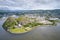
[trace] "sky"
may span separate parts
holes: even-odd
[[[42,10],[53,9],[60,9],[60,0],[0,0],[0,9],[7,10],[7,9],[10,10],[37,10],[44,9]]]

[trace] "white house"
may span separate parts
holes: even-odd
[[[58,20],[60,18],[49,18],[49,20]]]

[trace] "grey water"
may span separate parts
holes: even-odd
[[[27,33],[21,34],[14,34],[8,33],[8,32],[4,30],[2,26],[4,22],[6,19],[0,19],[0,40],[60,40],[60,24],[59,22],[56,26],[52,26],[46,25],[48,26],[42,26],[38,27]]]

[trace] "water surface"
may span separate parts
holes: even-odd
[[[16,34],[11,34],[7,32],[3,29],[2,24],[4,23],[5,19],[1,19],[0,22],[0,40],[60,40],[60,24],[59,22],[56,26],[52,26],[46,25],[48,26],[42,26],[38,27],[35,29],[27,33],[15,35]]]

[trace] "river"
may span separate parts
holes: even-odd
[[[0,40],[60,40],[60,24],[59,22],[56,26],[52,26],[46,25],[48,26],[42,26],[38,27],[35,29],[27,33],[21,34],[15,34],[17,35],[9,33],[3,29],[2,24],[3,24],[5,20],[3,19],[1,20],[0,21]]]

